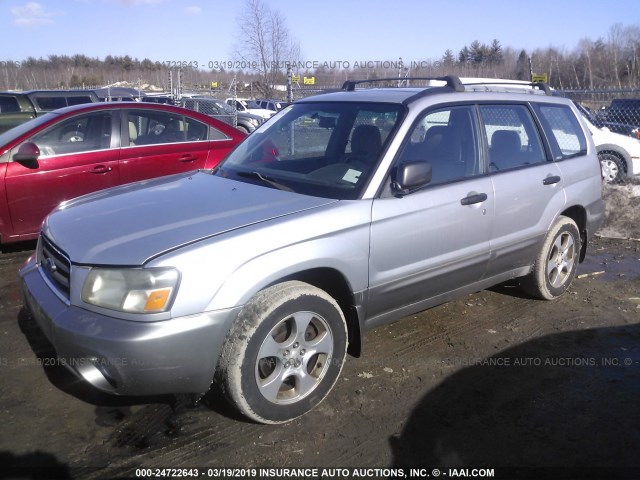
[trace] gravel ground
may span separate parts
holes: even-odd
[[[79,381],[56,363],[51,347],[22,309],[16,278],[16,270],[34,245],[19,245],[0,255],[0,465],[25,467],[17,470],[25,478],[104,478],[135,475],[136,468],[245,467],[378,467],[417,466],[429,468],[494,468],[506,478],[530,477],[577,478],[595,478],[637,478],[640,474],[640,416],[636,413],[640,397],[640,243],[639,203],[632,186],[607,188],[608,215],[606,224],[594,241],[569,292],[554,303],[527,298],[513,285],[504,285],[459,299],[368,333],[362,358],[348,358],[340,379],[328,398],[311,413],[286,425],[261,426],[239,418],[214,389],[196,406],[173,396],[146,398],[111,397]],[[0,468],[0,478],[14,478]]]

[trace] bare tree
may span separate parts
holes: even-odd
[[[581,53],[582,58],[584,61],[585,73],[588,79],[587,87],[593,90],[594,86],[594,79],[592,63],[592,59],[593,41],[587,38],[580,40],[578,47]]]
[[[608,41],[608,53],[610,54],[611,70],[614,75],[614,79],[617,88],[622,88],[619,72],[620,72],[620,66],[619,57],[623,49],[623,44],[624,30],[622,24],[616,24],[609,28]]]
[[[299,44],[291,38],[285,18],[279,11],[272,9],[262,0],[247,0],[242,14],[239,20],[240,36],[239,44],[236,48],[236,55],[241,61],[240,66],[259,73],[260,84],[256,86],[260,93],[266,97],[272,97],[277,83],[284,83],[286,70],[288,62],[296,61],[299,57]]]

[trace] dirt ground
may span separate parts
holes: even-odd
[[[348,358],[338,383],[326,400],[309,414],[286,425],[268,426],[254,424],[237,417],[215,390],[194,407],[184,397],[129,398],[107,396],[79,381],[54,362],[51,347],[22,309],[15,273],[34,245],[22,245],[0,255],[0,480],[20,472],[23,478],[88,478],[135,477],[136,468],[225,467],[376,467],[417,466],[451,473],[450,468],[494,468],[499,478],[640,478],[640,245],[639,198],[630,186],[607,190],[609,217],[603,232],[614,239],[597,237],[569,292],[554,303],[527,298],[513,285],[504,285],[463,298],[372,331],[366,336],[363,358]],[[6,466],[22,467],[8,475]]]

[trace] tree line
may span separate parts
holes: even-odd
[[[490,77],[530,80],[530,73],[547,74],[550,85],[558,89],[607,89],[638,88],[640,84],[640,26],[611,26],[606,38],[590,39],[584,38],[570,51],[554,47],[540,48],[530,52],[502,46],[498,38],[486,43],[476,40],[455,53],[450,49],[445,50],[441,57],[411,63],[418,66],[401,69],[367,68],[319,68],[293,72],[300,76],[315,76],[317,88],[335,88],[347,79],[413,76],[439,76],[449,74],[470,77]],[[241,92],[249,88],[257,95],[270,97],[276,95],[274,86],[286,83],[286,70],[283,66],[289,61],[299,64],[303,57],[299,44],[290,34],[283,16],[276,10],[271,9],[263,0],[247,0],[242,16],[240,42],[234,47],[233,58],[242,60],[241,64],[254,64],[256,68],[249,70],[210,69],[186,64],[180,68],[180,82],[184,88],[209,88],[213,81],[217,89],[230,89],[234,84]],[[141,60],[127,56],[107,56],[103,59],[77,54],[72,56],[51,55],[46,58],[29,58],[22,60],[0,60],[0,89],[91,88],[123,83],[136,88],[147,89],[151,86],[167,91],[170,87],[170,70],[174,87],[177,83],[177,66],[145,58]]]

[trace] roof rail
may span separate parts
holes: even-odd
[[[464,82],[463,85],[472,86],[479,86],[483,85],[511,87],[526,86],[538,89],[542,91],[547,95],[554,95],[554,93],[550,86],[546,83],[541,82],[513,81],[501,79],[496,79],[496,81],[492,81],[492,79],[482,79],[482,81],[474,81]]]
[[[551,88],[547,83],[541,82],[532,82],[531,86],[534,87],[538,88],[543,91],[544,91],[546,95],[553,95],[553,92]]]
[[[356,85],[365,83],[388,82],[394,81],[396,82],[400,82],[408,80],[431,80],[442,81],[446,83],[446,86],[451,87],[454,91],[461,92],[465,90],[464,86],[458,76],[443,76],[441,77],[425,77],[385,78],[362,80],[348,80],[343,83],[342,90],[345,91],[354,91],[356,86]]]

